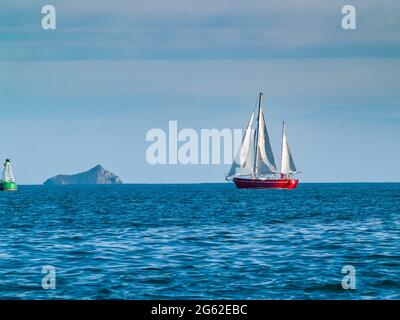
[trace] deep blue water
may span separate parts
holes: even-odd
[[[400,184],[300,184],[297,190],[238,190],[229,184],[211,184],[207,185],[141,185],[66,187],[22,186],[17,193],[0,193],[0,298],[25,299],[299,299],[400,299]],[[44,290],[41,285],[43,265],[53,265],[56,269],[56,290]],[[341,285],[342,276],[341,270],[347,264],[356,268],[356,290],[344,290]]]

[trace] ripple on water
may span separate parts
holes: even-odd
[[[400,240],[400,205],[399,200],[400,184],[303,184],[292,192],[257,190],[238,190],[229,184],[211,185],[136,185],[89,187],[22,187],[15,195],[0,193],[0,298],[25,299],[189,299],[394,299],[399,298],[400,274],[398,249]],[[49,263],[57,268],[57,290],[48,293],[41,289],[41,267]],[[357,272],[357,290],[343,290],[341,268],[348,264],[355,265]]]

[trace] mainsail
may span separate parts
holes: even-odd
[[[258,154],[256,170],[255,174],[256,176],[260,175],[264,175],[277,173],[277,171],[273,154],[267,129],[264,114],[261,106],[260,111],[258,130]]]
[[[282,140],[282,150],[281,159],[281,174],[287,175],[290,174],[295,173],[298,171],[297,170],[292,157],[289,146],[286,136],[285,129],[285,123],[283,123]]]
[[[235,160],[232,165],[228,176],[231,177],[236,175],[241,176],[251,175],[253,170],[254,156],[253,129],[254,111],[251,115],[250,119],[245,132],[243,136],[242,143],[239,149]]]

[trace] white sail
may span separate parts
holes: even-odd
[[[259,123],[258,128],[258,156],[256,170],[256,175],[264,175],[273,174],[278,172],[275,162],[272,150],[268,133],[266,126],[265,118],[262,109],[260,109]]]
[[[2,181],[7,182],[15,182],[11,166],[9,159],[8,161],[7,159],[4,165],[4,169],[2,175]]]
[[[286,136],[285,129],[285,124],[283,124],[282,144],[281,167],[281,173],[285,175],[298,172],[297,171],[297,170],[292,157],[289,146]]]
[[[254,111],[251,115],[249,122],[243,137],[242,143],[238,151],[236,158],[231,167],[228,177],[236,176],[240,176],[251,175],[253,170],[254,156],[253,129]]]

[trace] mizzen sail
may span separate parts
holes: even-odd
[[[283,123],[282,140],[282,148],[281,161],[282,159],[281,166],[281,174],[287,175],[289,174],[296,173],[297,171],[296,167],[293,160],[289,146],[286,136],[285,129],[285,123]]]

